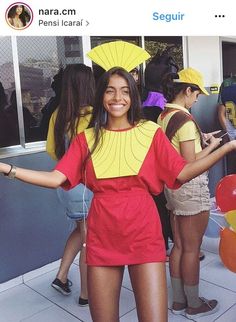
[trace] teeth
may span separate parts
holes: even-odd
[[[122,108],[124,106],[122,105],[111,105],[112,108]]]

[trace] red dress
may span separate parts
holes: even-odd
[[[91,159],[87,162],[86,171],[83,171],[83,162],[87,155],[88,147],[84,133],[79,134],[71,145],[68,151],[56,166],[56,170],[60,171],[67,177],[67,181],[63,184],[63,188],[69,189],[82,182],[91,190],[93,191],[94,195],[88,217],[88,229],[86,245],[87,245],[87,261],[88,265],[100,266],[112,266],[136,264],[165,261],[166,254],[161,225],[156,206],[150,194],[158,195],[162,190],[165,183],[169,188],[177,188],[181,185],[176,181],[176,178],[183,168],[186,163],[183,159],[172,146],[160,128],[158,128],[155,133],[150,146],[138,174],[124,177],[104,179],[97,179],[96,177]],[[125,130],[132,131],[132,128]]]

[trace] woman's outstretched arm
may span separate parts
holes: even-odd
[[[11,171],[15,171],[15,173],[14,177],[24,182],[29,183],[40,186],[50,188],[58,188],[61,184],[67,180],[66,176],[60,172],[56,170],[50,171],[52,172],[38,171],[32,170],[17,167]],[[0,162],[0,173],[7,174],[9,173],[12,168],[12,166],[8,164]]]
[[[236,151],[236,139],[225,144],[210,154],[200,159],[187,163],[177,178],[181,183],[184,183],[199,175],[207,170],[211,167],[228,153],[234,150]]]

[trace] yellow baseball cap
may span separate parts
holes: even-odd
[[[193,84],[198,86],[202,93],[202,94],[209,95],[209,94],[205,88],[204,87],[204,83],[202,74],[198,71],[190,67],[182,70],[179,73],[178,71],[179,79],[175,79],[173,80],[174,82],[185,83]]]

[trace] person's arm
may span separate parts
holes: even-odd
[[[50,172],[38,171],[15,167],[16,168],[11,170],[15,172],[14,178],[16,178],[24,182],[33,184],[34,185],[40,186],[48,188],[58,188],[61,184],[67,180],[66,176],[60,172],[56,170],[54,170]],[[0,163],[0,173],[6,174],[7,175],[10,171],[12,167],[11,165],[4,163]]]
[[[196,159],[199,159],[204,157],[208,155],[217,148],[220,144],[222,140],[222,138],[221,137],[217,138],[213,136],[215,135],[213,135],[209,136],[209,140],[208,138],[209,143],[202,151],[196,154]]]
[[[214,132],[207,134],[209,135],[205,134],[208,141],[209,139],[209,143],[208,146],[201,151],[197,153],[195,153],[195,144],[194,140],[192,140],[184,141],[180,142],[180,153],[185,160],[189,162],[202,158],[208,155],[209,154],[216,148],[221,144],[219,143],[223,140],[220,138],[215,138],[214,135],[215,134],[219,132],[220,131],[216,131]]]
[[[194,140],[189,140],[187,141],[183,141],[179,143],[180,149],[180,153],[183,158],[188,162],[192,162],[192,161],[196,160],[195,147],[195,145]]]
[[[204,172],[214,165],[217,162],[228,153],[234,150],[236,150],[236,140],[234,140],[227,143],[207,156],[197,160],[187,163],[179,174],[177,178],[181,183],[184,183],[190,180]]]
[[[55,139],[54,132],[55,122],[55,118],[57,114],[57,113],[54,112],[51,117],[49,123],[48,131],[47,135],[46,146],[46,151],[50,156],[53,160],[57,160],[57,158],[55,152]]]
[[[221,104],[218,107],[218,117],[220,124],[221,125],[223,130],[227,131],[226,126],[226,109],[225,105]]]

